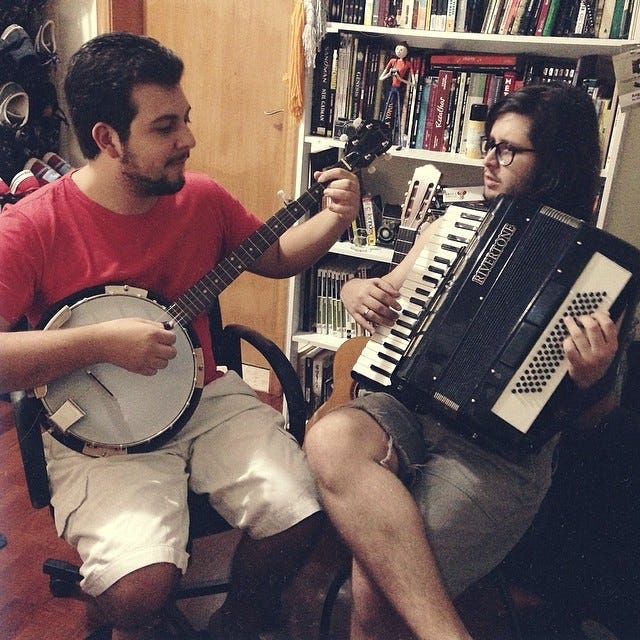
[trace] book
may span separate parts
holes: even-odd
[[[520,55],[504,54],[431,54],[429,63],[431,71],[438,71],[442,69],[455,70],[462,70],[478,72],[490,72],[502,70],[510,70],[515,68],[521,60]]]
[[[426,75],[423,79],[418,111],[418,121],[416,130],[415,139],[412,146],[415,148],[423,148],[425,136],[425,129],[430,96],[431,86],[435,79],[433,75]]]
[[[444,151],[446,143],[445,134],[446,122],[447,114],[451,91],[451,87],[453,79],[453,71],[449,69],[443,69],[438,72],[437,87],[435,95],[434,115],[432,125],[432,129],[429,149],[436,151]]]
[[[457,10],[458,0],[448,0],[447,4],[447,8],[445,16],[445,32],[455,32],[456,14]]]
[[[625,4],[629,0],[616,0],[613,11],[610,29],[609,34],[609,38],[616,39],[620,38],[621,32],[622,21],[623,11]]]
[[[451,146],[450,151],[453,153],[459,153],[461,144],[463,123],[463,117],[465,112],[469,89],[471,72],[461,71],[459,81],[458,97],[454,117],[453,130],[451,136]]]
[[[328,16],[329,21],[334,22],[340,22],[342,18],[343,6],[344,0],[331,0],[329,5]]]
[[[458,4],[456,12],[456,16],[454,30],[456,32],[464,32],[466,27],[467,5],[467,0],[458,0]]]
[[[528,0],[519,0],[514,16],[509,33],[514,35],[518,33],[527,7]]]
[[[359,43],[359,39],[356,45],[357,49],[353,52],[353,64],[350,76],[351,77],[350,84],[351,93],[350,98],[351,105],[349,115],[350,120],[361,117],[362,113],[361,108],[361,104],[364,93],[366,54],[367,48],[358,47]]]
[[[510,0],[505,6],[502,17],[498,26],[497,33],[501,35],[506,35],[510,33],[521,0]]]
[[[316,57],[316,66],[314,70],[313,85],[314,100],[312,104],[310,130],[311,135],[330,136],[332,131],[331,104],[331,83],[334,60],[334,54],[337,50],[338,40],[332,36],[335,34],[328,34],[323,43],[321,48]]]
[[[604,38],[602,39],[610,38],[610,33],[615,5],[618,0],[604,0],[599,32],[598,33],[598,38]]]
[[[469,80],[468,93],[466,102],[463,113],[462,128],[460,136],[459,153],[466,154],[466,135],[468,122],[470,118],[471,108],[474,104],[483,104],[486,84],[488,74],[481,72],[471,72]]]
[[[499,23],[503,14],[504,8],[507,0],[497,0],[494,5],[488,19],[485,33],[490,34],[497,33]]]
[[[379,222],[380,214],[380,210],[374,199],[371,195],[367,194],[362,197],[362,206],[364,222],[364,227],[367,232],[367,244],[370,246],[375,246],[377,235],[377,229]]]
[[[481,33],[484,16],[487,10],[488,0],[467,0],[467,12],[465,24],[465,31],[472,33]]]
[[[453,75],[447,112],[442,151],[453,152],[455,120],[461,91],[463,87],[461,84],[462,73],[466,72],[453,71]]]
[[[522,18],[518,26],[518,35],[527,35],[529,32],[529,27],[533,17],[536,11],[536,7],[539,6],[537,0],[527,0],[524,13],[523,12]]]
[[[305,401],[307,416],[310,417],[313,412],[312,408],[313,404],[313,362],[315,357],[322,351],[321,347],[309,345],[309,348],[305,348],[303,355],[300,358],[301,361],[299,369],[301,373],[301,382]]]
[[[549,10],[551,4],[551,0],[543,0],[542,3],[541,8],[536,25],[534,35],[538,36],[542,36],[544,26]]]
[[[409,137],[408,146],[411,148],[416,148],[416,143],[418,139],[422,142],[422,137],[418,138],[418,121],[424,87],[424,80],[428,66],[428,58],[425,54],[416,59],[415,69],[416,85],[412,91],[412,103],[410,106],[410,121],[408,125],[408,133]]]
[[[428,0],[417,0],[418,11],[417,12],[416,29],[425,30],[427,27],[429,16],[428,11],[428,7],[429,3]]]
[[[542,36],[550,36],[553,34],[558,14],[563,3],[568,0],[550,0],[550,3],[547,15],[542,31]]]

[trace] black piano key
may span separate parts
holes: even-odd
[[[387,353],[380,351],[378,354],[379,359],[384,360],[391,363],[395,365],[399,362],[399,358],[394,358]]]
[[[392,351],[401,355],[403,355],[403,354],[405,350],[397,346],[397,345],[386,342],[382,344],[387,350]]]

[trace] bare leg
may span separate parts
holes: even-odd
[[[166,563],[158,563],[135,571],[119,580],[94,600],[106,622],[114,627],[112,640],[146,640],[150,633],[149,629],[156,620],[162,608],[176,586],[179,578],[179,571],[174,565]]]
[[[343,409],[332,412],[315,424],[306,436],[305,447],[327,513],[348,545],[361,568],[377,586],[419,640],[466,640],[470,638],[445,589],[426,536],[422,519],[413,498],[395,474],[397,459],[392,454],[388,469],[378,463],[387,456],[388,439],[385,433],[373,419],[363,412],[355,409]],[[388,638],[381,628],[378,638]],[[361,611],[359,603],[353,603]]]
[[[355,559],[352,564],[351,586],[352,591],[351,631],[350,636],[351,640],[375,640],[381,637],[381,633],[389,640],[412,640],[414,637],[397,613],[390,605],[386,598],[364,572]]]
[[[236,550],[231,569],[231,589],[220,609],[213,614],[209,623],[209,630],[213,637],[232,640],[256,637],[256,633],[278,625],[282,591],[303,565],[320,533],[324,514],[317,512],[285,531],[267,538],[256,540],[243,535]]]

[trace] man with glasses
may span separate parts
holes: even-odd
[[[351,639],[415,637],[424,640],[466,639],[470,637],[451,600],[499,564],[528,528],[549,486],[557,436],[516,464],[462,437],[434,415],[413,413],[387,393],[370,393],[324,416],[308,431],[305,448],[327,513],[353,553]],[[600,160],[596,115],[590,98],[580,89],[563,85],[527,86],[496,103],[489,112],[484,143],[484,188],[487,201],[501,194],[527,195],[588,221],[591,217],[597,188]],[[618,347],[618,329],[607,313],[565,319],[569,334],[563,344],[576,398],[588,405],[606,385]],[[422,247],[433,234],[437,221],[425,229],[406,258],[385,277],[345,283],[341,297],[347,308],[361,325],[373,332],[376,324],[393,325],[399,308],[398,291]]]

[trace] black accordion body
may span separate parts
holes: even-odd
[[[501,196],[486,213],[464,248],[458,249],[454,260],[431,249],[422,273],[411,286],[421,288],[428,279],[427,293],[421,311],[415,314],[409,330],[401,325],[372,338],[352,371],[353,378],[387,391],[417,412],[434,411],[445,417],[449,424],[468,437],[513,459],[537,448],[559,430],[557,416],[574,401],[573,386],[567,374],[562,343],[567,333],[562,316],[580,316],[605,308],[616,319],[627,307],[629,320],[637,300],[640,254],[635,247],[560,211],[524,199]],[[434,263],[443,275],[435,284],[428,272]],[[404,332],[404,344],[400,349],[393,335]],[[461,218],[460,208],[456,206],[456,219]]]

